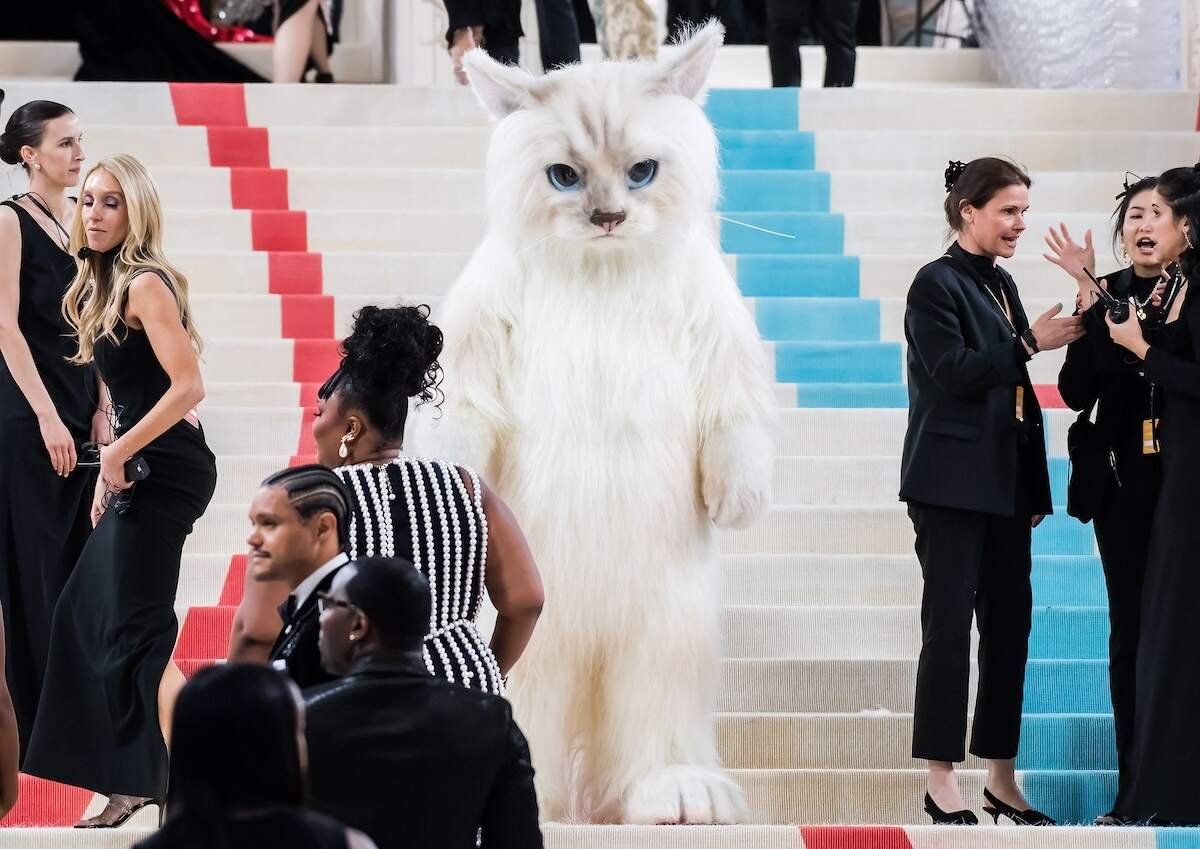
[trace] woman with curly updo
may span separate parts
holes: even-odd
[[[503,693],[503,678],[522,653],[534,629],[544,599],[540,577],[521,531],[506,505],[471,470],[447,462],[401,454],[410,398],[420,405],[440,398],[442,332],[428,320],[427,306],[384,308],[369,306],[357,312],[352,332],[343,344],[344,356],[339,368],[320,389],[313,430],[319,462],[334,469],[345,482],[353,505],[348,552],[351,558],[377,556],[408,558],[428,579],[434,599],[424,650],[427,669],[451,682],[497,694]],[[274,609],[288,595],[286,586],[246,580],[246,593],[235,622],[230,659],[264,659],[282,624]],[[485,587],[498,615],[490,644],[484,642],[476,626]]]

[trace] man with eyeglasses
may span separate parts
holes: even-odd
[[[450,683],[428,672],[423,656],[424,639],[430,624],[431,599],[428,581],[409,561],[390,558],[363,558],[351,562],[336,573],[328,593],[320,592],[320,654],[327,672],[342,676],[338,681],[305,690],[311,807],[369,835],[380,849],[423,847],[447,849],[539,849],[543,845],[528,745],[505,698]]]
[[[279,611],[282,628],[272,614],[271,621],[252,621],[244,609],[239,610],[230,660],[266,662],[285,672],[302,688],[332,680],[333,676],[322,668],[318,646],[318,596],[328,590],[338,572],[349,561],[346,552],[350,511],[349,498],[338,476],[322,465],[307,465],[277,472],[266,479],[250,505],[251,532],[248,538],[247,578],[256,582],[282,581],[290,591]]]

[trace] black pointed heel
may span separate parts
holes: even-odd
[[[952,812],[944,812],[939,808],[930,795],[926,792],[924,800],[924,809],[936,825],[978,825],[978,820],[975,814],[968,809]]]
[[[985,813],[992,816],[995,824],[1001,816],[1007,816],[1017,825],[1040,826],[1048,826],[1057,825],[1056,821],[1041,812],[1034,809],[1019,810],[997,798],[990,790],[985,787],[983,793],[985,800],[989,803],[982,808]]]

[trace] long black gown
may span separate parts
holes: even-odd
[[[1136,672],[1136,700],[1130,769],[1117,813],[1136,820],[1185,825],[1200,825],[1200,796],[1191,777],[1200,757],[1200,724],[1197,720],[1197,706],[1200,702],[1200,662],[1196,661],[1200,638],[1200,618],[1196,614],[1196,599],[1200,597],[1200,523],[1196,520],[1200,491],[1200,281],[1190,281],[1179,319],[1166,327],[1161,344],[1152,344],[1144,363],[1146,376],[1164,390],[1159,432],[1163,469],[1162,489],[1155,515],[1144,587]]]
[[[195,521],[204,513],[216,486],[216,466],[201,429],[182,419],[140,452],[150,466],[149,478],[136,483],[128,509],[122,514],[111,503],[92,534],[65,589],[54,616],[49,661],[41,704],[24,767],[27,773],[102,793],[164,798],[167,786],[167,750],[159,727],[158,689],[179,629],[174,609],[183,545]],[[95,362],[109,388],[118,416],[118,437],[142,419],[168,389],[171,382],[155,356],[145,332],[118,323],[119,345],[105,339],[96,342]]]
[[[89,514],[94,476],[90,468],[78,467],[65,479],[54,472],[34,413],[6,365],[0,357],[0,592],[7,646],[6,674],[15,709],[22,755],[26,749],[37,709],[45,671],[53,610],[91,530]],[[75,263],[21,205],[12,201],[3,203],[17,212],[21,235],[18,326],[29,346],[35,365],[59,415],[78,445],[88,441],[97,392],[93,368],[70,365],[66,358],[74,353],[69,327],[59,311],[62,298],[75,273]]]

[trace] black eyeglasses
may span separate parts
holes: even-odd
[[[335,607],[343,607],[349,609],[357,609],[355,605],[345,600],[335,598],[323,592],[317,593],[317,605],[319,614],[323,614],[328,610]]]

